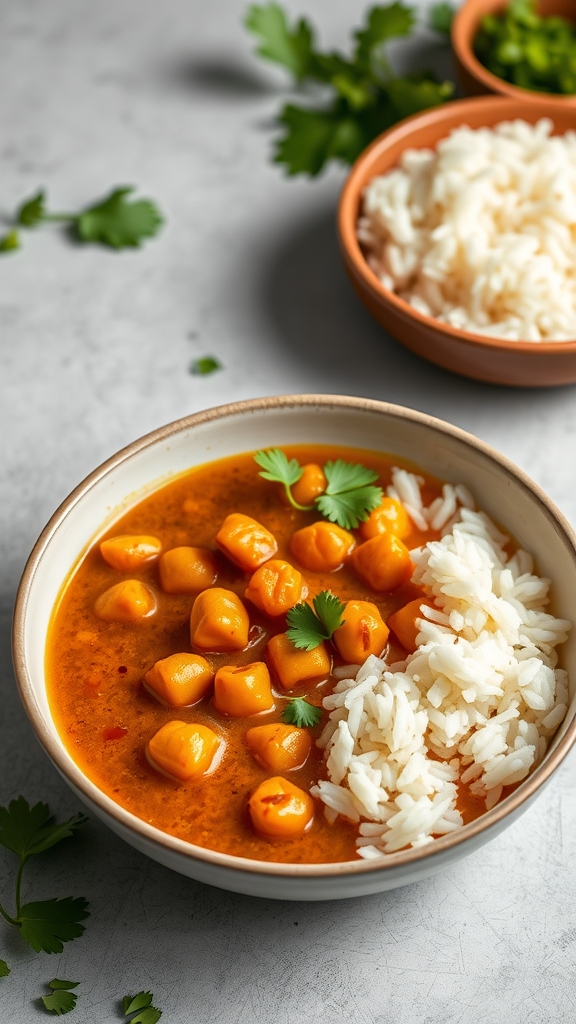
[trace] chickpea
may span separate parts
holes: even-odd
[[[245,597],[266,614],[272,617],[283,615],[306,596],[308,591],[303,581],[302,574],[287,562],[273,559],[267,562],[256,571],[251,578],[245,593]]]
[[[188,724],[184,722],[173,720],[161,727],[149,741],[146,747],[146,755],[151,766],[170,776],[183,781],[199,778],[210,769],[220,746],[220,738],[209,728],[199,724]]]
[[[254,828],[258,832],[271,838],[290,839],[302,833],[311,825],[314,815],[314,802],[308,793],[281,777],[273,777],[262,782],[252,794],[248,802],[248,810]]]
[[[283,689],[289,690],[295,687],[327,677],[330,673],[331,659],[325,644],[321,643],[315,648],[309,651],[296,648],[284,632],[272,637],[268,643],[267,650],[269,662]]]
[[[162,546],[161,541],[154,536],[140,535],[120,535],[104,540],[100,545],[100,551],[105,562],[111,567],[120,571],[128,571],[136,569],[145,563],[157,557],[160,553]]]
[[[304,764],[311,750],[312,740],[307,730],[281,723],[274,723],[249,729],[246,734],[245,741],[248,749],[256,761],[269,771],[281,772],[299,768]]]
[[[300,563],[308,570],[318,572],[331,572],[339,568],[354,548],[356,543],[352,535],[337,525],[323,520],[310,525],[295,532],[291,539],[290,546],[292,552]]]
[[[227,557],[235,564],[245,571],[253,571],[273,556],[277,550],[277,543],[275,538],[264,526],[248,516],[240,513],[233,513],[227,516],[215,538],[218,545]]]
[[[346,663],[363,664],[369,655],[379,656],[382,652],[388,639],[389,631],[388,627],[384,622],[376,605],[366,601],[348,601],[343,615],[344,621],[343,625],[336,629],[333,635],[333,639],[340,654]]]
[[[211,684],[214,674],[212,667],[206,659],[198,655],[183,653],[172,655],[156,662],[144,677],[146,688],[163,703],[173,707],[191,706],[201,699]]]
[[[424,617],[421,610],[423,605],[434,607],[433,603],[422,596],[410,602],[392,614],[388,620],[388,625],[408,653],[413,653],[417,648],[416,638],[420,630],[416,624],[416,620]]]
[[[219,669],[214,680],[214,708],[221,714],[236,717],[245,717],[271,710],[274,706],[268,669],[264,662],[256,662],[251,664],[242,666],[229,665]]]
[[[381,504],[371,512],[367,520],[359,525],[359,531],[362,538],[367,540],[386,532],[392,533],[402,540],[409,535],[412,529],[411,522],[407,513],[402,504],[394,498],[384,497]]]
[[[161,557],[159,563],[159,573],[161,586],[165,593],[172,594],[190,594],[209,588],[217,579],[217,566],[215,556],[206,549],[184,546],[167,550]]]
[[[312,463],[303,465],[303,472],[299,480],[292,486],[291,490],[292,496],[297,504],[304,506],[312,505],[315,499],[321,495],[325,491],[327,484],[327,479],[321,466]]]
[[[128,624],[137,622],[152,615],[156,609],[156,600],[151,590],[139,580],[130,579],[121,581],[108,589],[97,598],[94,607],[96,615],[104,621]]]
[[[196,598],[193,604],[190,619],[190,633],[192,645],[208,651],[242,650],[248,645],[249,616],[241,600],[234,592],[221,588],[213,588],[201,592]]]
[[[353,553],[350,560],[351,565],[363,581],[375,591],[385,591],[392,590],[409,580],[412,573],[413,567],[408,549],[393,533],[382,533],[360,545]]]

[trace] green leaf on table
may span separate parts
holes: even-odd
[[[80,983],[76,982],[68,981],[55,978],[48,983],[50,988],[54,990],[61,989],[72,989],[78,987]]]
[[[31,808],[23,796],[19,796],[6,807],[0,807],[0,844],[24,859],[45,851],[73,834],[76,829],[87,821],[86,815],[78,814],[64,823],[56,823],[46,804],[39,802]]]
[[[16,229],[10,231],[0,239],[0,252],[10,252],[21,248],[19,233]]]
[[[303,697],[290,698],[282,713],[282,721],[286,724],[292,724],[299,728],[312,728],[319,724],[322,714],[321,708],[311,704]]]
[[[150,991],[146,992],[143,991],[134,996],[125,996],[122,1002],[122,1009],[125,1016],[135,1013],[137,1015],[131,1018],[131,1024],[156,1024],[162,1015],[162,1011],[152,1005],[153,994]]]
[[[198,358],[192,363],[191,372],[194,375],[207,376],[218,370],[223,369],[223,367],[219,360],[212,356],[208,356]]]
[[[63,986],[54,984],[55,980],[49,983],[51,987],[54,991],[48,995],[42,996],[42,1002],[47,1011],[57,1015],[62,1015],[67,1013],[74,1009],[76,1005],[78,997],[76,993],[65,990]],[[78,983],[68,983],[70,987],[77,987]]]
[[[312,605],[307,602],[301,602],[289,610],[287,614],[287,621],[288,625],[287,636],[296,648],[309,651],[319,646],[322,642],[331,638],[334,631],[344,623],[342,616],[345,610],[345,605],[333,594],[329,591],[322,591],[312,599]]]
[[[21,907],[19,918],[22,936],[37,953],[42,950],[48,953],[62,953],[64,943],[80,936],[84,931],[84,927],[80,922],[89,916],[87,909],[87,901],[82,897],[75,898],[67,897],[60,899],[32,902]]]
[[[10,976],[10,969],[6,961],[0,959],[0,978]]]
[[[309,23],[304,19],[300,19],[294,29],[290,30],[284,9],[277,3],[270,3],[263,5],[253,5],[248,10],[245,21],[246,28],[259,38],[260,42],[257,52],[261,57],[279,64],[287,69],[293,74],[297,81],[301,81],[309,72],[313,46],[313,32]]]
[[[409,35],[415,22],[413,10],[399,1],[387,6],[376,6],[369,11],[366,27],[354,33],[357,44],[356,49],[356,62],[372,70],[372,63],[375,51],[380,49],[384,43],[390,39]],[[378,59],[382,56],[378,53]]]
[[[105,199],[89,208],[78,216],[75,222],[79,236],[84,242],[99,242],[116,249],[139,246],[144,238],[154,236],[163,224],[163,218],[155,204],[149,199],[129,200],[126,197],[135,190],[131,185],[114,189]]]
[[[278,121],[285,127],[285,134],[278,140],[274,158],[276,162],[284,164],[289,175],[304,173],[314,177],[320,173],[328,161],[337,160],[349,164],[355,160],[366,144],[366,139],[357,117],[352,114],[347,106],[342,107],[338,104],[332,109],[321,110],[307,109],[288,104],[282,112]]]
[[[163,1012],[154,1006],[150,1006],[142,1011],[135,1016],[131,1018],[131,1024],[157,1024]]]
[[[455,13],[455,9],[452,4],[442,0],[431,7],[429,14],[429,23],[431,28],[438,33],[449,36],[453,19]]]
[[[454,91],[454,85],[448,81],[436,82],[429,77],[418,80],[409,77],[392,79],[388,84],[388,93],[395,115],[395,120],[399,120],[443,103],[451,97]]]
[[[42,220],[45,214],[45,190],[41,190],[30,199],[25,201],[20,207],[16,215],[17,223],[29,227],[35,226]]]

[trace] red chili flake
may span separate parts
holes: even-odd
[[[128,670],[126,666],[119,666],[118,671],[121,674],[126,674]]]
[[[110,727],[103,730],[102,736],[105,741],[118,739],[122,738],[127,734],[128,730],[124,728],[120,727]]]
[[[261,802],[265,804],[269,804],[276,805],[286,800],[286,794],[275,794],[268,796],[262,797]]]

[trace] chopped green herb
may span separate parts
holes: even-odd
[[[141,992],[134,996],[125,996],[122,1002],[122,1009],[125,1016],[136,1013],[136,1016],[132,1017],[130,1024],[156,1024],[162,1015],[162,1011],[152,1005],[153,996],[152,992]]]
[[[294,725],[300,728],[311,728],[316,726],[321,721],[322,709],[309,703],[305,698],[297,697],[289,699],[287,706],[284,709],[281,716],[284,723]]]
[[[139,246],[144,238],[154,236],[163,224],[163,218],[155,204],[149,199],[131,200],[125,198],[135,189],[131,186],[124,186],[115,189],[104,199],[80,213],[50,213],[46,210],[44,190],[40,190],[36,195],[22,204],[17,213],[17,223],[23,226],[32,227],[48,222],[59,222],[66,223],[73,227],[79,239],[84,242],[97,242],[116,249]]]
[[[302,477],[303,469],[296,459],[288,460],[287,456],[280,449],[258,450],[254,456],[254,460],[263,470],[259,475],[265,479],[273,482],[277,482],[283,485],[290,504],[297,509],[312,508],[299,505],[294,499],[291,493],[291,487]]]
[[[16,882],[14,917],[0,904],[0,913],[8,923],[20,929],[22,936],[36,951],[61,952],[65,942],[80,936],[85,928],[79,922],[89,916],[86,899],[69,897],[21,904],[21,886],[23,869],[28,859],[45,851],[71,835],[88,819],[80,813],[64,823],[55,823],[46,804],[39,803],[30,808],[26,800],[21,796],[6,807],[0,807],[0,844],[17,855],[20,861]]]
[[[286,634],[296,648],[308,651],[317,647],[325,640],[329,640],[336,629],[340,627],[343,623],[342,615],[346,606],[333,594],[329,591],[321,591],[312,601],[312,606],[306,602],[299,603],[287,612],[287,621],[289,628]]]
[[[451,3],[445,2],[440,2],[433,5],[429,13],[429,19],[430,27],[438,33],[450,36],[451,28],[455,12],[455,9]]]
[[[19,249],[21,246],[18,230],[13,229],[0,239],[0,252],[10,252]]]
[[[0,977],[7,977],[11,973],[7,963],[3,960],[0,960]]]
[[[474,50],[477,57],[493,74],[521,88],[544,93],[569,95],[576,94],[576,24],[562,17],[538,15],[536,0],[512,0],[504,12],[484,17],[474,41]]]
[[[323,467],[328,483],[325,492],[315,500],[322,515],[346,529],[355,528],[368,518],[369,513],[381,503],[383,496],[382,488],[373,486],[379,474],[359,464],[346,463],[340,459],[335,462],[329,462]]]
[[[196,359],[193,363],[191,369],[192,374],[204,376],[212,374],[214,372],[223,368],[222,364],[214,357],[209,356]]]
[[[409,35],[415,22],[413,9],[398,1],[370,9],[364,27],[354,32],[354,46],[350,57],[334,52],[322,52],[316,48],[313,27],[303,18],[291,29],[282,7],[275,3],[251,6],[247,14],[245,26],[258,37],[258,54],[288,69],[297,81],[319,83],[329,95],[329,101],[319,106],[286,105],[277,119],[284,130],[277,143],[274,159],[285,166],[287,173],[317,175],[331,159],[350,165],[373,138],[407,115],[444,102],[452,95],[453,87],[450,82],[439,82],[432,72],[421,72],[415,75],[396,76],[391,67],[384,48],[389,40]]]
[[[69,1012],[75,1008],[77,1001],[77,994],[66,990],[78,987],[79,983],[54,979],[48,983],[50,988],[54,991],[50,994],[42,997],[42,1001],[47,1011],[58,1015],[62,1015]]]

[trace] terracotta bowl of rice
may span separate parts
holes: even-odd
[[[576,139],[573,107],[557,108],[493,95],[451,102],[407,119],[376,139],[356,161],[342,191],[338,214],[339,239],[346,269],[360,298],[375,319],[397,340],[424,358],[454,372],[491,383],[531,388],[576,383]]]
[[[24,572],[16,604],[13,640],[14,662],[22,700],[39,739],[54,765],[88,810],[139,851],[183,875],[235,892],[275,899],[318,900],[368,895],[420,880],[471,854],[513,824],[538,796],[576,740],[576,630],[573,626],[576,585],[576,536],[549,498],[518,468],[487,445],[449,424],[409,409],[351,396],[298,395],[262,398],[206,410],[163,427],[119,452],[81,483],[56,512],[36,544]],[[266,859],[238,843],[233,854],[193,843],[158,827],[150,813],[143,817],[111,797],[66,746],[49,702],[45,656],[51,617],[64,578],[87,550],[96,531],[164,483],[205,463],[215,453],[223,459],[269,446],[332,445],[370,455],[388,453],[380,481],[389,501],[401,504],[408,519],[413,580],[430,596],[422,607],[413,652],[398,663],[393,643],[359,664],[342,664],[323,703],[322,733],[317,742],[328,760],[311,791],[318,820],[354,831],[354,856],[309,862],[296,851],[292,863],[276,857],[273,843]],[[468,789],[477,803],[467,819],[464,804]],[[544,822],[551,806],[543,799],[538,812]],[[334,589],[342,585],[338,566]],[[381,592],[371,599],[388,601]]]
[[[543,102],[547,104],[548,112],[569,108],[576,109],[576,95],[558,95],[535,92],[517,87],[493,74],[479,61],[474,52],[474,40],[480,28],[481,21],[485,16],[501,14],[509,4],[507,0],[466,0],[455,15],[452,26],[451,39],[455,57],[458,76],[465,91],[471,95],[495,94],[535,103]],[[575,20],[576,8],[573,0],[541,0],[537,5],[538,14],[545,17],[556,16],[571,20]]]

